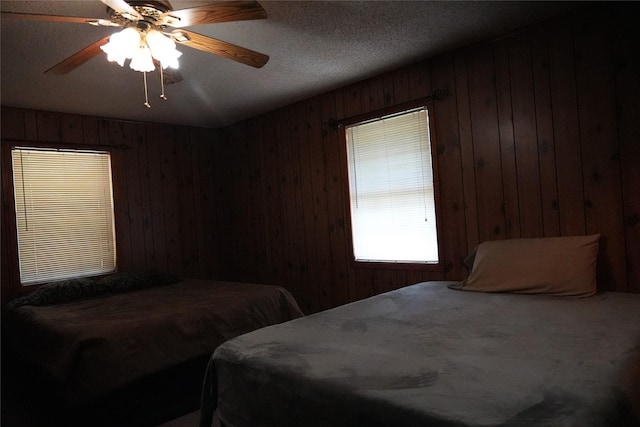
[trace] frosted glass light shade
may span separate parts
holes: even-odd
[[[152,72],[155,68],[152,57],[149,47],[145,45],[141,45],[137,50],[133,56],[130,63],[130,68],[136,71],[143,72]]]
[[[174,41],[153,28],[145,34],[133,27],[129,27],[111,36],[108,43],[100,47],[107,55],[107,59],[112,62],[116,62],[122,67],[127,59],[131,59],[130,68],[136,71],[145,72],[153,71],[155,68],[153,61],[155,59],[160,62],[163,68],[171,67],[178,69],[178,59],[182,53],[176,49],[176,45]]]
[[[129,27],[111,36],[108,43],[100,47],[107,55],[108,61],[117,63],[121,66],[124,66],[125,60],[134,56],[139,48],[141,40],[140,34],[134,27]]]
[[[160,62],[163,68],[171,67],[174,68],[178,68],[178,59],[182,53],[175,49],[175,42],[168,37],[156,30],[150,30],[146,36],[146,41],[153,57]]]

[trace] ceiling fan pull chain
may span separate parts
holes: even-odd
[[[164,85],[163,68],[162,63],[160,63],[159,70],[160,70],[161,86],[161,92],[160,98],[166,101],[167,99],[164,92]]]
[[[150,108],[151,107],[148,101],[147,79],[146,74],[148,73],[144,72],[143,71],[144,87],[145,97],[145,101],[144,105],[148,108]]]

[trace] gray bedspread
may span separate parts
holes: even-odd
[[[449,426],[636,426],[640,417],[640,294],[602,293],[589,298],[576,298],[529,295],[473,293],[448,289],[447,282],[428,282],[414,285],[330,310],[252,332],[230,340],[216,350],[209,367],[210,398],[217,399],[218,416],[230,427]],[[210,414],[204,413],[202,427],[210,422]],[[202,408],[206,411],[212,411],[214,404]]]

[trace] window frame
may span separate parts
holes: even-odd
[[[46,283],[34,284],[22,284],[20,276],[18,241],[16,222],[12,157],[12,149],[22,147],[37,148],[56,150],[99,151],[108,152],[111,158],[112,192],[114,215],[114,231],[116,235],[115,243],[116,257],[116,272],[120,263],[120,255],[118,233],[117,196],[116,162],[118,162],[118,147],[106,145],[59,143],[11,139],[13,140],[3,140],[1,149],[2,157],[2,220],[1,218],[4,247],[1,249],[7,252],[4,257],[8,265],[1,266],[8,271],[2,274],[2,301],[33,292]]]
[[[430,99],[421,99],[353,116],[340,120],[337,124],[340,134],[340,157],[342,162],[343,180],[343,209],[345,213],[345,230],[348,248],[350,267],[357,268],[390,269],[397,270],[417,270],[429,272],[440,272],[444,271],[442,228],[439,176],[437,157],[437,145],[434,119]],[[436,232],[438,240],[438,262],[415,262],[369,261],[356,259],[354,249],[348,167],[347,138],[347,127],[393,115],[400,114],[405,111],[414,110],[423,107],[427,112],[429,118],[428,123],[428,128],[430,135],[430,151],[433,173],[434,198],[436,222]]]

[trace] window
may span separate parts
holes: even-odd
[[[52,150],[16,147],[11,150],[20,278],[23,285],[29,285],[74,277],[82,277],[102,274],[115,271],[116,264],[113,205],[110,156],[109,152],[68,150]]]
[[[427,109],[421,108],[346,126],[347,153],[352,237],[354,254],[357,261],[414,263],[439,263],[432,157]]]

